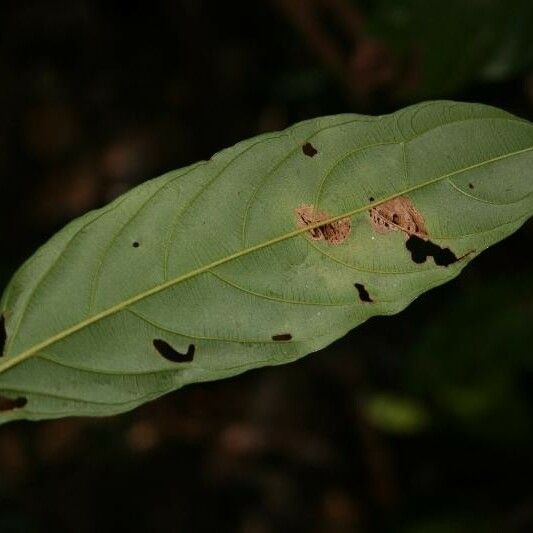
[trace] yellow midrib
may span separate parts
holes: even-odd
[[[249,247],[165,282],[98,313],[59,333],[31,347],[17,355],[6,359],[0,363],[0,374],[30,358],[42,350],[99,321],[117,313],[138,302],[171,287],[238,258],[297,236],[315,228],[331,223],[343,218],[352,217],[357,214],[368,210],[398,197],[415,191],[464,172],[533,150],[533,146],[487,160],[432,179],[405,189],[397,193],[353,210],[310,225],[304,228],[300,228],[262,243]]]

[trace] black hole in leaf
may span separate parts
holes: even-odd
[[[136,241],[132,243],[132,245],[134,248],[138,248],[140,245],[140,243]]]
[[[373,302],[373,301],[368,292],[363,284],[359,283],[355,283],[354,285],[358,292],[360,300],[364,302]]]
[[[282,334],[273,335],[272,337],[272,340],[277,341],[289,341],[292,339],[292,335],[289,333],[284,333]]]
[[[308,142],[302,146],[302,150],[305,155],[310,157],[314,157],[318,152],[315,148],[311,143]]]
[[[372,202],[376,201],[375,200],[375,198],[371,196],[370,198],[369,196],[369,201]]]
[[[5,345],[7,339],[7,335],[5,327],[5,319],[4,314],[0,315],[0,357],[2,356],[4,351]]]
[[[457,256],[448,248],[443,248],[429,241],[424,240],[417,236],[411,235],[406,243],[406,247],[411,253],[411,257],[414,262],[419,264],[425,262],[428,257],[433,257],[436,265],[441,266],[447,266],[454,263],[458,260]]]
[[[473,189],[474,187],[475,186],[471,183],[468,184],[468,185],[470,189]]]
[[[179,363],[184,363],[193,361],[195,351],[195,347],[193,344],[189,345],[187,353],[181,353],[175,350],[170,344],[165,341],[161,339],[154,339],[153,344],[156,349],[162,357],[172,362]]]
[[[28,402],[27,398],[21,397],[15,399],[11,399],[0,396],[0,412],[13,411],[11,410],[23,408]]]

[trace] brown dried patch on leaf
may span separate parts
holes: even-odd
[[[400,196],[377,206],[371,209],[369,212],[371,223],[375,230],[380,233],[386,233],[392,231],[402,231],[410,235],[415,235],[424,239],[428,237],[424,219],[423,217],[414,206],[410,199],[404,196]]]
[[[314,240],[324,240],[331,244],[336,245],[340,244],[347,239],[351,231],[351,222],[350,218],[346,218],[327,223],[319,226],[313,227],[308,231],[308,235]],[[295,209],[296,218],[298,227],[302,229],[332,218],[327,212],[317,210],[313,205],[303,204]]]

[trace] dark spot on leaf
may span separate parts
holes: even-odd
[[[161,356],[170,361],[176,363],[181,363],[192,362],[194,357],[195,350],[195,346],[193,344],[189,345],[187,353],[181,353],[175,350],[170,344],[165,341],[161,339],[154,339],[152,343]]]
[[[371,196],[370,198],[369,196],[369,201],[372,202],[376,201],[375,200],[375,198]]]
[[[399,224],[400,220],[399,215],[395,213],[392,216],[392,222],[395,224]]]
[[[13,411],[11,410],[23,408],[28,402],[27,398],[21,397],[15,399],[11,399],[0,396],[0,412]]]
[[[475,186],[471,183],[468,184],[468,185],[470,189],[473,189],[474,187]]]
[[[132,245],[134,248],[138,248],[140,245],[141,244],[137,241],[136,241],[132,243]]]
[[[425,240],[415,235],[411,235],[406,242],[406,247],[411,253],[412,260],[417,264],[424,263],[428,257],[433,257],[436,265],[441,266],[447,266],[458,261],[457,256],[448,248],[443,248],[428,240]]]
[[[2,356],[4,351],[5,345],[7,339],[7,335],[5,325],[5,319],[4,314],[0,315],[0,357]]]
[[[273,335],[272,338],[273,341],[288,341],[292,340],[292,335],[289,333],[285,333],[281,334]]]
[[[373,300],[370,296],[364,285],[360,283],[355,283],[354,285],[358,292],[360,300],[363,302],[373,302]]]
[[[310,157],[314,157],[318,152],[313,145],[309,142],[308,142],[302,146],[302,150],[305,155]]]

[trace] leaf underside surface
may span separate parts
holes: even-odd
[[[409,107],[392,114],[376,117],[348,114],[308,120],[281,131],[246,140],[206,160],[144,183],[111,203],[68,224],[21,267],[4,291],[0,308],[5,340],[0,362],[0,423],[18,419],[34,420],[79,415],[102,416],[124,412],[187,384],[224,378],[257,367],[286,363],[323,348],[372,316],[398,313],[422,293],[455,277],[471,259],[521,226],[533,213],[533,124],[503,111],[482,105],[435,101]]]

